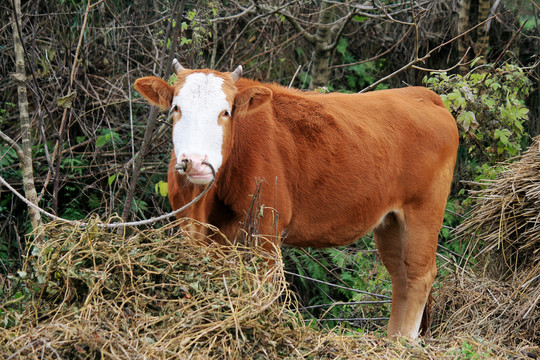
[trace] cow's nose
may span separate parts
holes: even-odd
[[[186,172],[188,167],[189,161],[187,158],[182,160],[176,164],[175,169],[178,171],[182,172]]]
[[[188,173],[204,173],[206,165],[204,164],[208,159],[207,155],[202,156],[198,155],[192,155],[182,154],[179,160],[180,160],[175,167],[178,171]]]

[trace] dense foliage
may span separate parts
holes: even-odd
[[[449,75],[445,72],[432,74],[424,78],[425,84],[436,92],[440,94],[446,106],[453,114],[457,121],[462,140],[461,145],[466,155],[465,170],[468,174],[461,174],[461,179],[468,179],[472,177],[489,178],[493,177],[493,166],[504,160],[515,156],[525,149],[529,142],[529,137],[525,128],[527,124],[529,111],[525,105],[526,100],[531,91],[531,82],[522,68],[513,64],[505,64],[501,67],[485,66],[475,68],[464,76],[457,74]]]

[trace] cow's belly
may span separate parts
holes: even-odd
[[[303,231],[302,232],[287,228],[282,233],[282,244],[287,246],[298,247],[307,247],[322,248],[333,247],[350,244],[363,236],[371,230],[371,227],[351,227],[349,228],[342,228],[338,230],[323,232],[318,234],[311,231],[307,233]]]
[[[293,217],[292,221],[285,226],[282,235],[282,244],[297,247],[311,247],[320,248],[340,246],[349,244],[361,238],[380,224],[388,213],[396,211],[395,207],[387,206],[377,211],[370,211],[367,213],[361,210],[361,207],[350,208],[345,211],[340,212],[339,216],[327,214],[320,216],[316,213],[312,213],[312,216],[301,216]]]

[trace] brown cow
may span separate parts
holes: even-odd
[[[134,86],[149,102],[173,113],[173,151],[168,174],[169,197],[173,208],[177,209],[195,197],[213,177],[205,161],[216,169],[215,185],[202,200],[180,215],[216,225],[231,240],[239,235],[244,217],[256,188],[255,178],[264,178],[268,183],[260,192],[261,203],[271,207],[276,206],[280,220],[278,227],[281,244],[302,247],[332,247],[350,243],[372,230],[381,259],[390,273],[393,290],[388,336],[417,337],[424,308],[436,273],[435,254],[456,159],[458,136],[456,123],[437,94],[424,88],[414,87],[355,94],[305,92],[241,78],[242,67],[229,74],[210,70],[186,70],[175,59],[174,66],[178,78],[174,87],[155,77],[138,78]],[[275,226],[273,213],[267,210],[261,220],[261,233],[270,234]]]

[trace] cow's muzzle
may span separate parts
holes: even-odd
[[[188,172],[188,167],[191,167],[191,161],[188,159],[183,159],[179,164],[178,162],[175,166],[175,169],[180,172],[184,172],[184,173]]]

